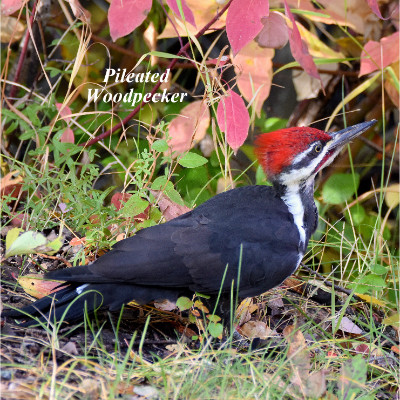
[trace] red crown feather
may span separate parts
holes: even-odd
[[[300,153],[308,148],[310,144],[318,140],[327,141],[332,138],[329,134],[315,128],[303,127],[293,127],[279,130],[272,132],[262,134],[257,137],[255,141],[255,153],[260,164],[267,174],[270,179],[275,175],[281,173],[284,168],[290,165],[295,157]]]

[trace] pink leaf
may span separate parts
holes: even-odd
[[[23,5],[25,1],[23,0],[2,0],[0,8],[1,15],[5,15],[8,16],[12,14],[16,11],[20,9]]]
[[[221,131],[225,132],[228,144],[230,145],[235,152],[237,152],[238,148],[242,145],[247,137],[248,133],[250,118],[243,99],[237,94],[231,90],[227,95],[221,98],[217,108],[217,121]]]
[[[285,20],[280,13],[275,12],[271,12],[268,17],[263,17],[261,20],[263,27],[256,39],[257,44],[262,47],[279,49],[285,46],[289,38],[287,26]]]
[[[287,1],[285,0],[285,11],[287,16],[293,24],[292,29],[288,28],[289,34],[289,38],[290,46],[292,54],[296,61],[302,66],[306,73],[315,78],[320,80],[322,87],[322,82],[316,66],[309,52],[306,44],[301,38],[301,36],[293,15],[290,10],[287,4]]]
[[[183,108],[178,116],[173,119],[170,124],[168,130],[170,138],[168,144],[172,153],[179,154],[186,152],[198,142],[203,139],[206,134],[207,129],[210,123],[210,114],[209,109],[205,103],[201,100],[199,100],[191,103]]]
[[[185,0],[180,0],[182,5],[182,10],[185,17],[185,20],[191,24],[196,27],[194,16],[192,12],[188,6]],[[181,16],[177,2],[178,0],[166,0],[168,5],[178,17],[182,17]]]
[[[130,33],[140,25],[146,18],[151,9],[152,4],[152,0],[112,0],[108,13],[108,17],[110,29],[110,34],[113,41],[114,41]]]
[[[359,76],[361,76],[386,67],[399,60],[399,45],[400,33],[396,32],[389,36],[382,38],[380,42],[370,41],[366,44],[361,55],[361,63]]]
[[[74,143],[74,133],[71,128],[66,128],[62,135],[61,134],[60,141],[62,143]]]
[[[381,19],[386,20],[391,17],[384,18],[381,13],[379,7],[377,3],[377,0],[367,0],[367,2],[372,11],[374,12],[377,17]]]
[[[274,55],[274,50],[270,48],[261,48],[253,41],[248,44],[234,57],[233,62],[235,66],[236,77],[236,81],[239,89],[244,98],[249,102],[253,100],[252,105],[259,116],[264,102],[268,98],[272,82],[273,69],[272,68],[272,59]],[[257,93],[255,98],[253,96]]]
[[[228,10],[226,22],[226,32],[234,54],[235,55],[249,42],[255,38],[262,29],[263,25],[261,22],[261,17],[269,15],[269,0],[249,0],[245,2],[242,0],[233,0]]]
[[[70,122],[72,113],[71,109],[67,106],[63,106],[63,104],[61,103],[56,103],[56,106],[60,114],[62,120],[63,118],[67,123]]]

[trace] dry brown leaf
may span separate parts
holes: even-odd
[[[16,18],[7,16],[1,16],[0,33],[0,41],[3,43],[14,43],[18,41],[22,38],[26,28],[24,24]]]
[[[260,321],[249,321],[242,325],[243,326],[237,328],[237,330],[240,334],[249,338],[255,338],[266,339],[270,336],[272,331],[264,322]]]
[[[175,309],[176,309],[176,303],[168,300],[164,300],[160,301],[154,301],[154,307],[161,310],[166,311],[171,311]]]

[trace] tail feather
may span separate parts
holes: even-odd
[[[20,326],[26,327],[38,324],[37,320],[44,323],[48,321],[52,322],[57,321],[74,322],[83,319],[85,312],[91,313],[100,308],[107,308],[111,311],[119,310],[123,305],[133,300],[140,304],[144,304],[154,300],[163,299],[168,299],[173,301],[177,299],[178,293],[174,290],[111,283],[107,283],[99,284],[95,283],[82,285],[72,284],[21,309],[15,310],[5,310],[1,316],[16,320]]]

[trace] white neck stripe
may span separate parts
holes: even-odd
[[[304,226],[304,209],[302,200],[300,195],[300,191],[298,186],[288,186],[286,193],[282,196],[282,200],[284,201],[293,217],[294,221],[299,233],[302,244],[305,245],[306,241],[306,234]]]

